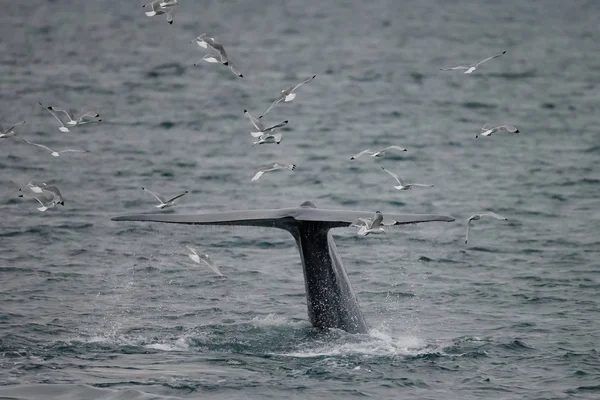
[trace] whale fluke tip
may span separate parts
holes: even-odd
[[[300,206],[300,207],[307,208],[316,208],[316,206],[313,202],[309,201],[304,201]]]

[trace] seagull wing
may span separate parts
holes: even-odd
[[[227,61],[227,64],[225,64],[230,70],[232,73],[238,77],[242,78],[243,76],[243,74],[239,72],[239,71],[236,67],[231,61]]]
[[[29,144],[32,145],[45,149],[51,152],[54,152],[54,150],[53,150],[48,147],[44,145],[31,142],[27,141],[26,139],[22,139],[24,142]]]
[[[164,198],[157,193],[149,190],[143,187],[142,188],[142,189],[150,194],[156,198],[161,204],[165,204]]]
[[[70,149],[65,149],[57,152],[60,153],[73,152],[78,153],[84,153],[88,152],[86,150]]]
[[[248,118],[251,123],[257,130],[261,132],[264,131],[264,126],[258,119],[253,116],[246,110],[244,110],[244,116]]]
[[[502,53],[489,57],[473,65],[475,67],[477,67],[482,64],[488,61],[499,57],[506,53],[506,51],[503,51]]]
[[[457,66],[448,68],[440,68],[441,71],[455,70],[459,70],[468,69],[472,66],[469,65],[461,65]]]
[[[218,52],[221,59],[221,62],[224,64],[228,62],[228,58],[224,48],[221,44],[217,43],[213,40],[206,40],[207,44],[216,51]]]
[[[223,275],[218,268],[212,261],[207,254],[198,254],[200,260],[204,262],[213,272],[220,276],[224,276]]]
[[[365,154],[374,154],[373,150],[367,149],[365,150],[364,150],[351,157],[350,160],[356,159]]]
[[[434,185],[424,184],[414,183],[409,184],[410,186],[425,187],[434,187]]]
[[[207,54],[201,59],[203,60],[210,63],[222,63],[212,54]]]
[[[286,96],[282,94],[282,95],[279,96],[269,107],[259,118],[261,118],[265,115],[276,105],[285,99]]]
[[[260,170],[255,173],[255,174],[251,179],[251,181],[255,181],[259,179],[266,171]]]
[[[301,82],[296,85],[291,87],[288,90],[290,94],[301,86],[313,80],[316,76],[317,75],[313,75],[313,76]]]
[[[53,111],[55,113],[61,112],[65,114],[67,117],[69,121],[74,121],[68,111],[63,109],[58,109],[51,106],[46,107],[49,111]],[[55,114],[54,114],[55,116],[57,115]],[[59,118],[57,117],[56,117],[57,119]]]
[[[479,215],[484,216],[490,216],[500,220],[506,220],[508,219],[500,215],[493,212],[486,212]]]
[[[401,151],[407,151],[406,149],[399,146],[391,145],[393,146],[389,146],[379,151],[382,152],[383,152],[387,150],[394,149]]]
[[[183,196],[189,192],[187,191],[184,192],[166,201],[165,203],[170,203],[179,198]]]
[[[99,118],[100,116],[99,114],[91,111],[88,111],[84,113],[77,119],[77,122],[89,121],[92,122],[90,121],[98,122],[94,120],[96,119],[94,118]]]
[[[60,119],[50,106],[44,106],[41,102],[37,102],[49,112],[62,126],[64,126],[64,122]]]
[[[27,121],[25,120],[22,121],[17,123],[11,126],[5,131],[3,132],[6,133],[7,133],[11,131],[17,126],[24,124]],[[1,129],[0,129],[1,132],[3,130]]]
[[[506,129],[509,133],[518,133],[519,131],[515,126],[507,124],[500,126],[497,128],[502,128]]]
[[[383,216],[380,212],[376,212],[370,227],[372,229],[378,228],[380,227],[383,220]]]
[[[395,179],[400,185],[405,186],[405,182],[396,174],[388,170],[383,167],[381,167],[383,171],[387,172],[387,173]]]
[[[265,129],[264,128],[264,132],[268,132],[273,131],[273,130],[287,125],[288,123],[288,121],[287,120],[272,126]]]
[[[191,247],[186,245],[185,247],[192,253],[195,255],[199,255],[198,254],[195,249]]]

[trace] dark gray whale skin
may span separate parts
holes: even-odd
[[[299,250],[304,274],[307,298],[308,316],[312,325],[319,328],[337,328],[352,333],[366,333],[368,329],[333,239],[330,228],[347,227],[359,217],[368,218],[372,216],[373,212],[319,209],[311,202],[307,201],[297,208],[238,211],[231,211],[191,215],[140,214],[113,218],[114,221],[141,221],[201,225],[226,225],[270,227],[283,229],[291,233],[295,240]],[[388,226],[393,221],[395,225],[439,221],[450,222],[455,220],[450,216],[422,214],[384,214]]]

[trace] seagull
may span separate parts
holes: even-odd
[[[266,128],[262,123],[246,110],[244,110],[244,116],[250,120],[250,123],[258,130],[255,132],[250,132],[251,136],[257,138],[261,138],[264,136],[277,136],[273,135],[274,131],[279,128],[283,127],[287,125],[288,121],[286,120],[270,127]],[[281,140],[281,134],[279,134],[279,140],[274,143],[279,143]],[[255,142],[255,144],[263,144],[262,143]]]
[[[313,75],[312,77],[305,80],[299,83],[298,84],[287,89],[281,90],[281,91],[278,97],[269,107],[259,118],[261,118],[266,114],[276,105],[282,101],[289,102],[293,100],[296,96],[295,90],[301,86],[313,80],[317,75]]]
[[[220,59],[218,62],[222,63],[224,65],[228,65],[228,58],[224,48],[221,44],[216,42],[214,38],[210,37],[205,33],[203,33],[193,40],[191,41],[193,42],[195,41],[199,46],[205,49],[209,47],[216,51],[219,55]]]
[[[225,64],[219,59],[217,59],[214,55],[208,54],[201,59],[203,60],[210,63],[218,63],[226,66],[230,69],[233,74],[241,78],[243,77],[243,74],[238,71],[231,61],[228,60]],[[194,64],[194,66],[198,66],[198,64]]]
[[[58,204],[64,205],[64,201],[60,195],[53,191],[49,190],[42,190],[42,193],[38,195],[29,195],[21,194],[17,197],[28,198],[33,198],[37,200],[41,206],[37,208],[41,213],[53,207]],[[55,190],[58,191],[58,189]]]
[[[252,136],[256,138],[263,136],[266,133],[272,133],[276,129],[280,128],[288,124],[288,119],[280,123],[267,128],[256,118],[253,116],[245,109],[244,112],[244,116],[246,116],[257,131],[251,133]]]
[[[413,186],[426,187],[434,187],[434,185],[421,184],[415,183],[406,183],[396,174],[388,170],[383,167],[381,167],[381,168],[395,179],[400,184],[397,186],[393,186],[398,190],[410,190]]]
[[[372,218],[362,218],[360,217],[350,226],[359,227],[357,234],[361,236],[366,236],[371,233],[375,234],[386,233],[382,226],[383,224],[383,216],[380,211],[376,211]]]
[[[256,145],[266,144],[270,144],[273,143],[278,144],[281,142],[282,138],[282,133],[279,132],[275,133],[266,133],[258,137],[258,141],[253,142],[252,148]]]
[[[385,151],[393,149],[401,151],[407,151],[406,149],[398,146],[390,146],[378,151],[373,151],[369,149],[364,150],[357,154],[351,157],[350,160],[352,160],[356,159],[365,154],[369,154],[370,157],[382,157],[385,155]]]
[[[73,127],[90,123],[94,123],[101,122],[103,119],[97,119],[101,116],[94,112],[86,112],[82,114],[79,118],[73,119],[69,113],[65,110],[55,108],[51,106],[44,106],[41,102],[37,103],[44,107],[61,125],[58,129],[62,132],[69,132],[68,127]],[[57,115],[58,111],[64,113],[68,119],[65,124]]]
[[[159,15],[166,14],[168,24],[173,24],[173,15],[172,11],[167,8],[169,8],[178,5],[178,0],[155,0],[150,3],[144,4],[143,7],[149,6],[151,10],[145,12],[146,16],[151,17]]]
[[[35,183],[34,181],[30,181],[27,185],[27,188],[32,192],[36,194],[43,194],[41,193],[51,194],[53,199],[52,200],[57,204],[64,205],[64,199],[60,191],[56,186],[52,185],[48,185],[45,183]],[[17,197],[32,197],[22,194]],[[19,191],[22,191],[22,188],[19,188]]]
[[[160,204],[154,207],[162,209],[173,206],[175,205],[174,201],[188,193],[188,191],[186,191],[170,199],[165,201],[165,198],[154,192],[142,187],[143,190],[149,193],[155,197],[160,203]]]
[[[56,151],[44,145],[31,142],[27,141],[26,139],[22,139],[24,142],[44,149],[50,151],[51,155],[55,157],[59,157],[60,153],[73,152],[80,153],[84,153],[88,151],[84,150],[70,149],[65,149],[60,151]]]
[[[489,57],[477,63],[466,65],[460,65],[455,67],[447,68],[441,68],[440,71],[455,70],[467,70],[463,73],[468,74],[470,74],[476,70],[480,65],[488,61],[496,58],[501,56],[507,52],[503,51],[502,53]]]
[[[469,234],[469,229],[471,221],[481,220],[484,216],[490,216],[500,220],[506,220],[508,219],[504,217],[492,212],[483,212],[485,213],[475,214],[473,215],[467,219],[467,227],[466,231],[465,244],[467,243]]]
[[[491,136],[492,134],[501,130],[505,130],[510,133],[518,133],[520,132],[515,126],[506,124],[493,127],[489,124],[485,124],[481,129],[481,133],[480,134],[475,136],[477,138],[480,136]]]
[[[223,275],[219,270],[217,266],[211,261],[209,255],[207,254],[198,254],[196,250],[190,246],[186,246],[186,247],[191,253],[192,254],[188,254],[189,258],[193,260],[195,262],[201,265],[201,261],[205,264],[214,272],[219,276],[223,276]]]
[[[24,120],[22,121],[17,123],[11,126],[7,129],[4,129],[4,128],[0,126],[0,138],[6,138],[11,137],[17,135],[15,134],[17,133],[12,130],[17,126],[24,124],[26,121]]]
[[[255,181],[259,179],[264,173],[273,171],[281,169],[284,169],[295,170],[296,166],[295,164],[281,164],[277,162],[274,163],[263,167],[252,177],[251,181]]]

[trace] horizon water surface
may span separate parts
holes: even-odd
[[[600,395],[600,235],[599,30],[600,3],[589,1],[481,1],[231,0],[181,1],[170,26],[163,16],[147,18],[139,2],[28,1],[4,3],[0,19],[1,124],[5,127],[26,118],[16,137],[0,139],[0,399],[278,399],[282,398],[471,399],[597,399]],[[144,212],[176,214],[298,206],[307,199],[324,208],[452,215],[457,221],[392,227],[387,234],[358,237],[353,229],[336,229],[333,235],[370,330],[364,335],[315,330],[308,322],[302,268],[293,238],[286,232],[262,228],[203,227],[110,221],[114,216]],[[267,123],[289,120],[280,145],[253,146],[244,108],[259,116],[282,90],[316,73],[316,79],[300,88],[293,102],[279,104],[264,117]],[[66,203],[40,214],[35,201],[18,198],[11,181],[25,183],[32,179],[59,186]],[[238,79],[224,66],[199,62],[205,53],[190,41],[204,31],[221,42],[245,78]],[[99,113],[104,121],[63,132],[39,103]],[[379,159],[348,160],[359,151],[396,144],[409,150]],[[209,254],[224,274],[222,278],[188,259],[185,244]],[[160,212],[142,186],[167,196],[189,190],[174,207]],[[435,187],[399,192],[381,166],[415,182],[432,183]],[[509,123],[519,127],[520,134],[497,133],[488,138],[474,139],[484,123]],[[268,173],[255,183],[249,180],[260,166],[276,161],[296,163],[297,170]],[[505,50],[507,54],[484,64],[471,75],[438,69],[477,61]],[[493,210],[509,219],[475,221],[465,245],[465,219],[483,210]],[[78,148],[89,153],[55,156],[20,141],[20,137],[55,148]]]

